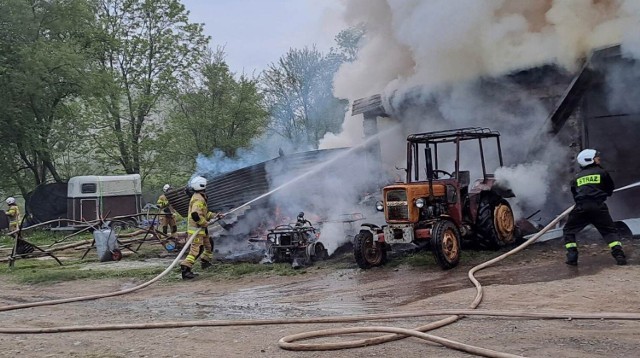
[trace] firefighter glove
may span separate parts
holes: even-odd
[[[198,213],[197,212],[193,212],[191,213],[191,217],[197,224],[200,220],[200,217]]]

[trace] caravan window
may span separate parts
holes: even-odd
[[[85,183],[81,185],[81,193],[83,194],[96,193],[96,191],[97,187],[95,183]]]

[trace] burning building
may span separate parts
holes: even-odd
[[[222,252],[241,252],[247,248],[249,238],[265,237],[269,229],[281,224],[294,223],[299,212],[305,212],[307,219],[318,225],[324,234],[322,239],[330,254],[338,247],[349,242],[344,229],[349,223],[353,213],[358,211],[358,218],[362,219],[375,213],[371,205],[369,213],[362,213],[358,202],[377,186],[372,180],[377,180],[377,175],[364,176],[365,180],[354,179],[354,173],[366,171],[361,149],[339,148],[282,155],[267,161],[219,175],[199,173],[209,179],[206,190],[209,210],[230,214],[213,227],[212,235],[216,240],[216,247]],[[183,216],[187,216],[189,197],[185,192],[186,186],[168,192],[167,196],[173,207]],[[343,185],[351,182],[355,185]]]
[[[474,96],[485,96],[484,104],[499,112],[501,117],[510,112],[514,118],[543,110],[548,113],[545,120],[539,114],[536,125],[524,123],[513,126],[507,126],[481,113],[474,119],[476,124],[499,129],[521,141],[524,133],[535,133],[528,142],[521,142],[519,146],[507,145],[510,150],[507,165],[515,165],[543,160],[550,177],[548,182],[553,184],[555,200],[549,200],[550,212],[556,212],[570,201],[566,186],[573,172],[575,154],[583,148],[593,147],[603,152],[606,159],[605,165],[620,188],[640,180],[640,169],[633,163],[640,155],[640,149],[635,145],[640,123],[640,114],[636,99],[640,91],[640,69],[638,62],[623,56],[619,45],[594,51],[587,57],[577,72],[569,72],[557,66],[546,65],[513,73],[497,78],[483,78],[467,84],[467,91],[474,92]],[[452,125],[454,121],[446,119],[442,110],[454,96],[452,88],[445,88],[426,97],[421,87],[404,92],[400,100],[395,92],[387,98],[381,95],[375,95],[354,101],[352,115],[363,114],[365,134],[372,136],[380,118],[392,118],[400,122],[407,120],[408,128],[414,128],[416,112],[427,118],[432,126]],[[614,217],[621,219],[640,216],[640,211],[635,204],[640,194],[640,189],[632,189],[624,196],[613,197],[610,203]],[[550,158],[548,150],[551,145],[553,153],[562,152],[562,157]],[[384,157],[380,146],[377,142],[371,150]],[[520,203],[525,209],[534,210],[531,205]],[[465,118],[465,123],[470,123],[473,119]]]
[[[337,144],[360,143],[362,136],[393,126],[400,127],[392,134],[380,137],[379,147],[372,150],[380,154],[382,165],[387,168],[401,167],[405,161],[403,144],[408,134],[464,127],[488,127],[501,132],[507,168],[495,174],[509,183],[517,195],[515,213],[525,216],[543,207],[543,220],[549,220],[572,202],[568,187],[576,153],[583,147],[596,147],[604,153],[605,163],[619,187],[639,179],[631,162],[638,155],[633,143],[637,117],[638,67],[636,59],[640,58],[640,44],[637,32],[640,22],[640,8],[636,1],[615,0],[581,1],[534,1],[393,2],[386,0],[346,1],[342,19],[348,24],[365,26],[366,33],[354,62],[343,65],[334,78],[335,95],[353,100],[352,117],[345,120],[342,134],[325,138],[320,147],[329,148]],[[615,195],[610,202],[613,215],[619,219],[639,214]],[[638,195],[629,191],[625,198]],[[475,163],[462,164],[468,168]]]
[[[366,32],[354,62],[343,64],[334,78],[335,97],[350,99],[354,104],[343,125],[343,133],[328,135],[319,143],[322,149],[365,146],[358,159],[345,161],[346,165],[328,170],[313,184],[300,185],[268,198],[279,207],[319,207],[318,212],[338,213],[351,211],[359,195],[396,176],[402,177],[407,134],[466,127],[488,127],[501,133],[506,167],[495,175],[507,182],[517,195],[513,205],[516,213],[523,217],[543,207],[542,221],[550,220],[571,202],[568,183],[576,152],[585,147],[596,147],[604,153],[605,163],[619,186],[639,180],[633,163],[638,151],[633,144],[638,123],[638,65],[634,59],[640,58],[640,45],[637,34],[640,12],[637,0],[549,1],[421,1],[345,0],[344,20],[349,25],[364,25]],[[274,189],[286,181],[286,170],[268,180],[258,179],[253,183],[239,181],[235,196],[242,197],[242,190],[261,189],[245,198]],[[620,198],[614,197],[611,203],[613,214],[617,219],[639,215]],[[215,193],[211,193],[212,209],[219,209]],[[459,163],[474,172],[474,161]],[[636,191],[625,198],[638,196]],[[364,162],[370,166],[355,167]]]

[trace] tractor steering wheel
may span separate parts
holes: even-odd
[[[438,170],[433,170],[433,173],[441,173],[446,175],[451,178],[454,176],[452,174],[448,172],[443,170],[437,169]]]

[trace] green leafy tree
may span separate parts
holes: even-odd
[[[219,49],[215,52],[210,53],[208,61],[199,69],[196,79],[191,86],[186,86],[175,98],[175,107],[172,111],[167,133],[163,138],[163,142],[167,143],[168,157],[181,163],[194,163],[194,159],[200,154],[209,155],[215,150],[221,151],[228,157],[233,157],[238,149],[248,147],[253,139],[262,133],[268,121],[268,113],[264,105],[264,99],[258,87],[258,79],[241,75],[237,78],[230,70],[224,58],[224,50]],[[193,172],[194,167],[190,166],[186,168],[188,174]]]
[[[97,126],[94,136],[97,146],[107,162],[121,166],[127,174],[139,173],[145,178],[159,162],[158,150],[163,144],[157,141],[164,128],[161,101],[169,99],[176,87],[190,78],[190,71],[203,57],[208,39],[203,33],[202,24],[189,23],[187,9],[177,0],[98,0],[98,18],[101,34],[97,51],[97,65],[102,75],[96,83],[95,102]]]
[[[46,1],[2,0],[0,4],[0,89],[0,138],[3,144],[0,160],[2,185],[11,187],[5,191],[20,190],[24,195],[34,186],[51,180],[61,182],[67,178],[57,169],[58,156],[61,150],[75,142],[77,138],[74,122],[73,109],[86,83],[88,64],[87,48],[90,41],[89,34],[94,17],[90,3],[82,0],[56,0]]]
[[[359,47],[366,33],[364,25],[357,25],[343,30],[338,33],[334,39],[338,48],[333,51],[342,57],[343,61],[350,62],[355,61]]]
[[[271,116],[271,122],[269,130],[281,136],[297,147],[311,146],[317,148],[319,141],[326,133],[339,131],[349,102],[333,97],[333,77],[342,63],[355,60],[361,41],[365,35],[364,26],[360,25],[343,30],[335,37],[336,47],[330,49],[328,53],[323,53],[314,46],[301,49],[291,49],[275,63],[271,63],[263,75],[263,82],[266,99]]]
[[[272,118],[270,129],[297,145],[309,144],[317,148],[320,139],[329,131],[339,131],[348,101],[342,101],[334,97],[332,91],[332,79],[334,74],[342,61],[341,57],[333,53],[326,55],[320,52],[314,47],[306,47],[302,49],[291,49],[275,63],[270,64],[263,76],[266,98]]]

